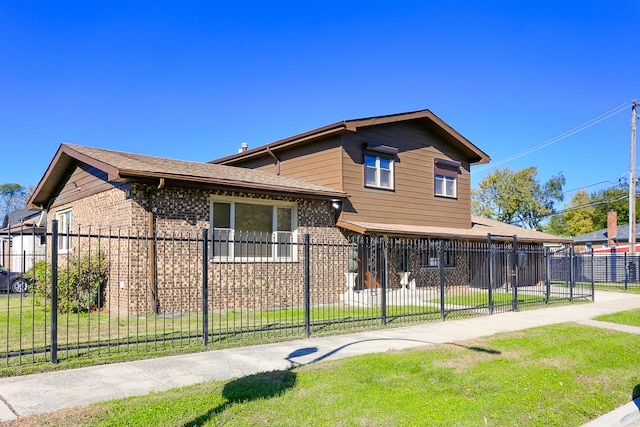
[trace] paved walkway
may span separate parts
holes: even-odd
[[[558,323],[575,322],[640,334],[640,328],[593,321],[594,316],[640,307],[640,295],[611,292],[597,292],[595,303],[560,306],[480,317],[327,337],[316,337],[288,342],[259,345],[106,365],[0,379],[0,421],[12,420],[20,416],[51,412],[65,408],[81,406],[112,399],[145,394],[207,381],[232,379],[266,371],[286,369],[293,366],[369,353],[467,340],[499,333]],[[589,427],[629,426],[640,425],[640,398],[611,413],[588,424]]]

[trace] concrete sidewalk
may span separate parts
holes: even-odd
[[[467,340],[499,333],[564,322],[579,322],[589,325],[621,330],[632,333],[640,333],[640,328],[592,321],[594,316],[640,307],[640,295],[611,292],[596,292],[596,302],[506,313],[488,316],[342,335],[312,338],[286,342],[210,351],[200,353],[121,363],[0,379],[0,421],[12,420],[20,416],[51,412],[61,409],[87,405],[97,402],[190,385],[201,382],[236,378],[266,371],[287,369],[293,366],[369,353]],[[621,426],[640,426],[640,402],[632,402],[606,416],[588,423],[588,427]]]

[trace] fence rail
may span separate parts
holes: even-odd
[[[246,233],[242,236],[202,229],[168,231],[150,235],[118,229],[77,228],[69,235],[60,235],[55,225],[46,236],[47,250],[31,260],[32,287],[26,295],[6,294],[0,301],[0,317],[6,326],[0,354],[6,365],[49,362],[85,357],[97,358],[133,352],[151,353],[186,347],[216,347],[287,339],[404,324],[492,314],[557,303],[593,299],[593,288],[601,276],[599,263],[592,255],[576,254],[569,250],[556,253],[539,246],[519,245],[516,240],[506,243],[449,241],[429,239],[407,239],[360,236],[338,239],[308,234],[279,236]],[[623,269],[628,277],[632,261],[624,259]],[[626,277],[624,287],[633,286]],[[603,275],[612,277],[607,269]]]

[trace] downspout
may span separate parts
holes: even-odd
[[[267,147],[266,150],[267,153],[273,157],[276,161],[276,174],[279,175],[280,175],[280,159],[274,154],[270,148],[271,147]]]

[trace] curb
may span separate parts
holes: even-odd
[[[582,427],[625,427],[640,426],[640,398],[638,398],[633,401],[583,425]]]

